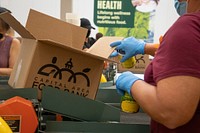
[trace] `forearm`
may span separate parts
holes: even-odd
[[[160,106],[158,98],[156,92],[156,87],[149,84],[148,84],[142,80],[137,80],[139,81],[136,81],[132,87],[131,92],[131,93],[133,96],[135,100],[136,100],[146,113],[148,113],[153,119],[157,118],[155,119],[160,119],[159,116],[160,114],[159,113],[161,112],[160,107],[162,106]]]
[[[0,68],[0,76],[9,76],[11,74],[12,70],[12,68]]]
[[[167,127],[172,129],[182,125],[182,119],[180,118],[181,113],[180,112],[178,113],[176,109],[176,108],[170,107],[174,104],[172,102],[170,106],[169,105],[170,104],[163,102],[166,97],[161,97],[157,90],[158,90],[158,88],[147,83],[141,80],[137,80],[132,87],[131,92],[134,98],[139,104],[144,111],[148,114],[149,114],[152,119],[159,122]],[[177,113],[180,114],[180,115],[177,115]],[[182,118],[184,117],[183,115]]]
[[[157,48],[158,50],[159,44],[151,44],[147,43],[145,46],[145,51],[144,49],[146,55],[147,54],[153,56],[155,55]]]

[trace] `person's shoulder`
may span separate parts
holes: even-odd
[[[184,23],[192,23],[190,22],[194,23],[197,22],[197,24],[200,24],[199,21],[200,23],[200,12],[196,12],[194,13],[188,13],[180,17],[180,21],[182,21]]]
[[[177,20],[173,25],[172,27],[179,31],[180,30],[185,32],[183,33],[190,34],[191,30],[199,30],[200,25],[199,21],[200,23],[200,13],[199,16],[195,13],[187,13],[189,14],[185,14],[177,19]]]
[[[13,41],[11,42],[19,44],[20,42],[20,40],[14,37],[13,36]]]
[[[11,47],[16,48],[20,47],[21,45],[21,44],[20,40],[14,37],[12,37],[13,39],[12,40]]]

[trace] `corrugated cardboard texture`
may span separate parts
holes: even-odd
[[[41,91],[40,91],[43,86],[50,86],[64,91],[68,91],[87,98],[94,99],[99,85],[103,67],[103,60],[90,56],[92,55],[82,51],[78,52],[78,50],[71,50],[72,48],[67,49],[67,48],[63,49],[63,48],[55,45],[51,42],[45,41],[38,41],[25,39],[27,40],[22,43],[22,50],[19,57],[18,64],[14,67],[14,71],[11,75],[9,82],[9,84],[15,88],[38,88],[39,95],[38,96],[39,100],[41,97]],[[34,43],[29,44],[33,41]]]
[[[95,55],[97,55],[104,58],[108,58],[112,52],[113,52],[115,48],[111,48],[110,45],[112,42],[119,41],[123,39],[123,37],[103,37],[99,39],[98,39],[96,43],[93,45],[92,46],[89,50],[86,51]]]
[[[25,84],[27,80],[27,78],[29,74],[30,67],[32,66],[32,59],[35,53],[35,50],[37,46],[36,43],[38,41],[31,39],[25,39],[23,38],[21,43],[22,43],[19,56],[18,55],[18,60],[17,60],[10,77],[9,81],[9,85],[11,85],[13,87],[17,86],[19,83],[21,88],[25,87]]]
[[[110,43],[114,41],[120,40],[123,38],[113,37],[106,37],[101,40],[96,42],[89,53],[74,47],[80,45],[82,49],[82,44],[77,44],[84,40],[86,34],[85,29],[65,22],[51,17],[33,10],[31,10],[28,20],[27,29],[33,34],[36,39],[26,39],[22,38],[22,50],[20,51],[20,55],[15,65],[12,73],[9,80],[9,85],[15,88],[37,88],[39,93],[38,98],[41,99],[41,88],[44,86],[48,86],[75,94],[92,99],[94,99],[96,95],[100,81],[103,69],[105,57],[109,57],[114,49],[109,46]],[[17,21],[15,19],[14,28]],[[28,32],[25,29],[24,32]]]
[[[73,47],[81,50],[84,43],[87,31],[87,29],[83,28],[81,28],[72,24],[62,21],[52,17],[36,11],[31,9],[29,13],[28,19],[26,24],[26,28],[32,33],[37,40],[44,39],[48,39]]]
[[[24,38],[35,39],[32,34],[23,27],[23,25],[18,22],[10,13],[6,12],[7,13],[3,13],[0,15],[0,19],[1,18],[7,23],[14,29],[16,30],[14,31],[17,31],[19,35],[22,35],[20,36]]]

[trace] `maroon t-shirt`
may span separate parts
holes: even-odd
[[[12,42],[13,38],[9,36],[5,36],[5,39],[2,41],[0,41],[0,68],[8,68],[9,66],[9,61],[10,49]]]
[[[162,79],[173,76],[185,75],[186,76],[192,76],[200,78],[200,12],[196,12],[198,13],[186,14],[178,19],[166,33],[164,36],[160,46],[154,58],[146,70],[144,80],[149,83],[156,86],[157,82]],[[151,132],[156,133],[200,133],[200,104],[199,104],[195,114],[189,123],[177,128],[172,130],[153,120],[151,122]]]

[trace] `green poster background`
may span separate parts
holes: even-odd
[[[129,25],[128,22],[126,26],[124,24],[118,25],[114,24],[110,25],[102,24],[97,24],[97,11],[100,11],[98,10],[97,9],[98,5],[97,5],[99,1],[103,1],[101,0],[95,0],[94,4],[94,22],[98,27],[99,32],[100,32],[105,36],[113,36],[128,37],[133,36],[136,38],[144,40],[145,42],[149,42],[149,43],[153,42],[154,34],[154,22],[155,10],[151,12],[141,12],[136,10],[132,5],[131,0],[116,0],[118,1],[122,1],[123,5],[121,10],[124,11],[126,10],[127,12],[130,11],[131,13],[131,15],[126,17],[130,17],[128,18],[122,18],[126,21],[130,21]],[[107,0],[110,1],[114,1],[112,0]],[[113,13],[114,12],[113,10],[115,9],[112,9]],[[130,23],[134,23],[132,24],[131,24]]]
[[[132,6],[131,0],[94,0],[94,23],[99,27],[120,27],[127,28],[134,27],[134,20],[135,8],[136,7]]]

